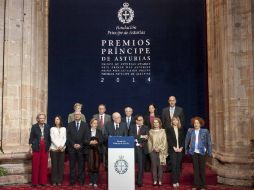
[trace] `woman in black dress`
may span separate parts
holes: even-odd
[[[87,146],[86,151],[87,151],[88,159],[88,170],[90,177],[90,186],[95,186],[93,187],[97,188],[99,173],[100,164],[101,160],[100,156],[102,152],[103,137],[102,134],[101,130],[97,129],[98,125],[98,120],[94,118],[90,120],[90,129],[85,139],[85,146]]]

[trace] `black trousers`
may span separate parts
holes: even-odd
[[[179,183],[181,170],[182,153],[182,152],[169,151],[171,152],[169,153],[171,164],[172,178],[172,182],[173,184],[178,183]]]
[[[148,154],[146,155],[145,156],[145,164],[144,164],[145,166],[145,170],[146,172],[150,172],[151,170],[151,162],[150,155]]]
[[[64,169],[64,164],[65,152],[62,152],[50,151],[51,161],[52,172],[51,173],[51,179],[52,183],[58,183],[58,184],[62,183],[63,179]]]
[[[206,188],[206,184],[205,167],[206,157],[207,156],[203,155],[197,153],[194,153],[194,155],[192,157],[194,173],[194,187],[199,188],[197,187]]]
[[[137,184],[142,185],[143,183],[144,165],[145,167],[144,163],[145,165],[145,156],[144,151],[142,147],[135,147],[135,160],[138,166],[137,177]]]
[[[98,182],[99,172],[91,172],[89,173],[90,177],[90,182],[93,184],[98,184]]]
[[[84,156],[83,151],[75,150],[76,151],[71,150],[72,151],[69,151],[70,169],[70,185],[74,185],[77,177],[79,183],[83,185],[84,184],[85,170],[85,154]],[[76,172],[76,171],[76,167],[78,167],[78,176]]]

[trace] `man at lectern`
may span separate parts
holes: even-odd
[[[112,116],[113,122],[111,122],[105,126],[104,139],[105,146],[108,147],[108,137],[111,136],[128,136],[128,129],[126,123],[122,122],[121,121],[121,117],[120,113],[116,112],[112,114]],[[106,169],[107,171],[108,161],[108,151],[106,148],[106,152],[105,159],[106,157],[105,164]]]
[[[121,117],[120,113],[116,112],[112,114],[113,122],[112,122],[105,126],[105,134],[104,136],[106,141],[107,141],[109,136],[128,136],[128,129],[126,123],[122,122],[121,121]]]
[[[148,148],[147,143],[149,130],[147,126],[144,125],[144,120],[143,116],[139,115],[138,114],[135,118],[135,122],[136,124],[131,125],[129,131],[129,136],[133,136],[135,140],[135,160],[138,166],[138,168],[137,179],[136,179],[138,187],[142,187],[143,185],[143,177],[145,162],[145,155],[148,154]]]

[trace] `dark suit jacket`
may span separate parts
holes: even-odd
[[[140,138],[141,135],[148,135],[149,133],[149,128],[145,125],[142,126],[140,130],[140,135],[137,134],[137,128],[136,124],[134,124],[130,126],[129,132],[129,136],[133,136],[135,140],[136,138],[139,144],[142,144],[144,151],[145,154],[148,154],[148,151],[147,140],[143,139],[145,138]],[[136,146],[135,147],[136,149]]]
[[[169,112],[170,107],[167,107],[163,109],[162,114],[162,118],[163,128],[170,127],[171,125],[170,110]],[[184,115],[183,108],[176,106],[175,107],[174,116],[176,116],[180,118],[182,128],[184,125],[185,120]]]
[[[135,119],[132,115],[131,117],[130,126],[129,127],[134,124],[135,124]],[[126,116],[124,117],[122,117],[121,121],[122,119],[122,122],[126,123],[126,125],[127,125]],[[127,127],[128,127],[129,126],[127,126]],[[128,129],[129,131],[129,128]]]
[[[73,147],[74,145],[75,144],[79,144],[81,147],[81,149],[79,149],[85,153],[86,152],[85,149],[88,148],[84,146],[85,138],[88,132],[88,127],[87,123],[86,123],[82,121],[80,123],[79,131],[77,131],[76,126],[76,124],[74,120],[73,122],[69,123],[67,129],[67,141],[68,151],[70,152],[74,152],[77,150]]]
[[[102,134],[106,133],[105,132],[105,126],[111,122],[112,122],[111,116],[107,114],[105,114],[104,119],[104,124],[102,130]],[[95,114],[94,116],[93,114],[93,118],[97,119],[98,120],[98,124],[100,125],[100,115],[99,114]],[[98,130],[100,127],[100,126],[98,126]]]
[[[38,122],[37,124],[32,125],[31,131],[30,133],[29,144],[32,144],[32,150],[35,151],[39,151],[40,149],[41,130],[40,129]],[[51,144],[50,133],[50,129],[49,125],[45,124],[44,129],[44,138],[46,145],[46,151],[48,151]]]
[[[144,123],[147,127],[148,126],[149,129],[151,129],[150,117],[151,116],[147,115],[145,116],[144,117]],[[155,117],[160,118],[160,116],[159,115],[155,115]]]
[[[116,130],[114,124],[114,122],[113,122],[109,123],[109,124],[105,126],[105,131],[104,138],[105,144],[107,147],[108,137],[111,136],[128,136],[128,129],[126,123],[122,122],[119,125],[119,129]]]
[[[168,127],[170,128],[166,128],[167,137],[168,145],[169,152],[172,151],[174,151],[173,147],[177,147],[177,142],[175,132],[173,127]],[[179,148],[184,147],[184,139],[185,139],[184,135],[183,128],[178,129],[178,138]]]
[[[102,145],[103,143],[103,137],[102,133],[100,129],[96,129],[96,135],[95,137],[98,141],[98,149],[100,153],[103,153]],[[91,136],[92,134],[90,127],[88,133],[86,133],[84,145],[88,148],[85,149],[85,153],[88,154],[89,154],[90,148],[91,150],[90,144],[91,138],[95,138]]]

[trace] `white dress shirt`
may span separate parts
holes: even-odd
[[[92,129],[91,127],[91,137],[96,137],[96,129]]]
[[[174,129],[175,134],[176,138],[177,146],[176,148],[179,148],[178,135],[178,127],[173,127]]]
[[[141,130],[140,126],[141,128],[141,126],[136,125],[137,135],[138,135],[139,130]],[[139,144],[137,139],[135,139],[136,143],[136,146],[140,146],[140,144]]]
[[[115,129],[116,131],[117,127],[117,125],[119,129],[120,125],[121,124],[114,123]]]
[[[170,113],[170,114],[171,119],[174,115],[175,107],[170,107],[170,111],[169,109]]]
[[[195,138],[196,136],[195,143],[195,148],[194,152],[196,153],[200,153],[198,149],[198,144],[199,140],[198,142],[199,137],[199,133],[200,129],[199,130],[195,130]]]
[[[56,127],[52,127],[50,130],[51,143],[50,150],[58,150],[56,149],[60,146],[64,147],[65,150],[66,136],[66,128],[64,127],[59,127],[61,128]]]

